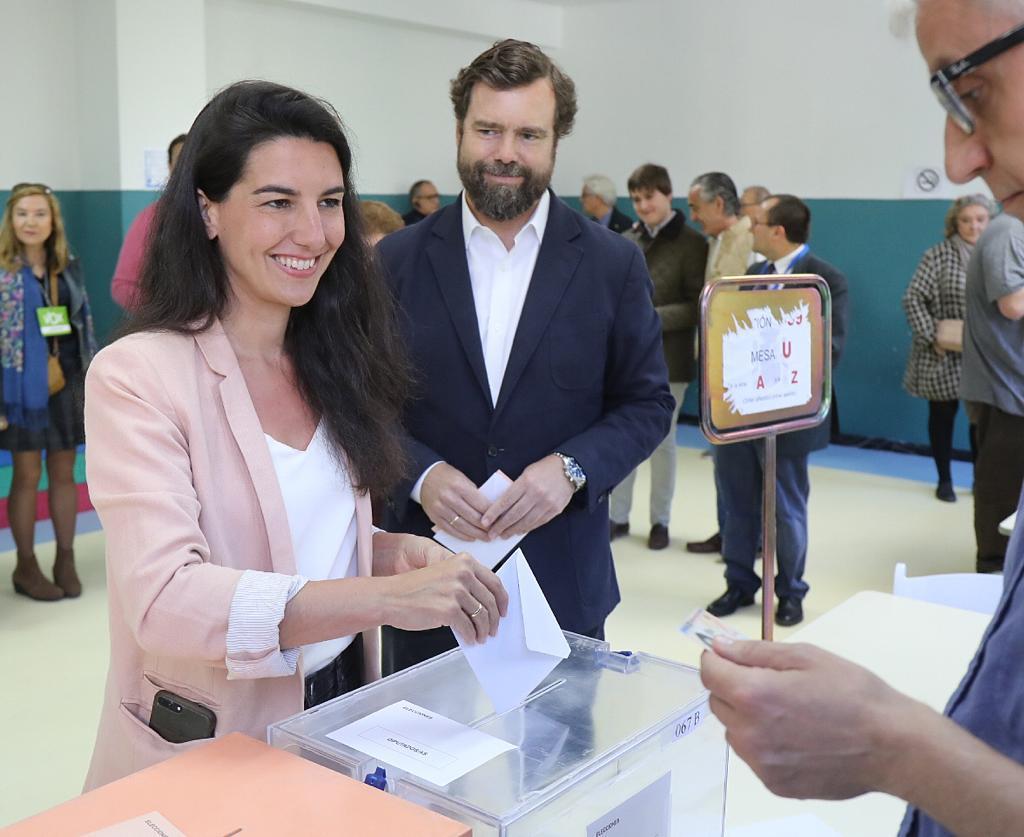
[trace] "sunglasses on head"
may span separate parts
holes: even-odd
[[[52,189],[43,183],[31,182],[19,182],[12,187],[12,193],[27,189],[38,189],[47,194],[52,194]]]

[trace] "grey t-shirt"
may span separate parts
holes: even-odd
[[[1024,416],[1024,319],[1013,321],[1002,315],[996,305],[999,299],[1024,287],[1024,222],[1003,213],[992,220],[979,240],[968,265],[966,283],[966,313],[960,395],[965,400],[989,404],[1009,414]]]

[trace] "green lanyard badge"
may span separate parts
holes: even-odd
[[[37,317],[42,337],[55,337],[70,334],[72,330],[67,306],[50,306],[36,308]]]

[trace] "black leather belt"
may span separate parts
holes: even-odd
[[[360,687],[363,683],[363,654],[362,637],[357,634],[353,641],[332,661],[317,671],[305,677],[304,690],[304,704],[306,709],[310,708]]]

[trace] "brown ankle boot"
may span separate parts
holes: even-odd
[[[12,576],[12,580],[15,592],[33,599],[43,601],[55,601],[64,597],[64,592],[61,587],[51,582],[43,575],[34,554],[27,556],[18,555],[15,571]]]
[[[62,589],[65,596],[73,599],[81,595],[82,587],[74,565],[74,554],[73,549],[57,549],[56,558],[53,571],[55,581],[57,586]]]

